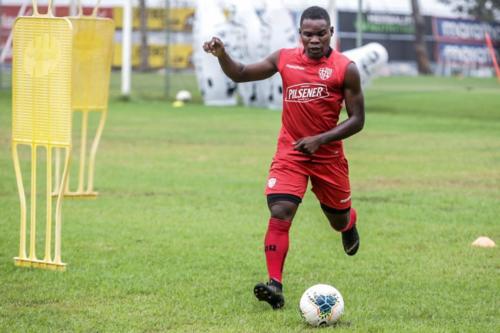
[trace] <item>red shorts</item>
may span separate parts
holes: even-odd
[[[311,180],[312,190],[320,202],[329,207],[341,210],[346,209],[351,207],[351,195],[347,160],[343,156],[326,163],[301,162],[278,159],[274,159],[270,168],[265,194],[290,194],[302,198],[307,188],[309,178]]]

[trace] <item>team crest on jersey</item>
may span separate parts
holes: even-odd
[[[322,67],[324,68],[320,68],[318,74],[319,72],[319,76],[322,80],[326,80],[331,77],[333,71],[332,68]]]

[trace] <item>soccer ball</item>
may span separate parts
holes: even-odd
[[[176,96],[176,100],[179,101],[184,102],[188,102],[191,100],[192,96],[190,92],[186,90],[181,90],[177,92]]]
[[[339,291],[330,285],[322,284],[318,284],[311,287],[305,291],[300,300],[299,308],[300,308],[301,315],[307,323],[313,326],[328,326],[333,324],[339,320],[344,310],[344,303],[343,298]]]

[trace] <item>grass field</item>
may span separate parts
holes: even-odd
[[[278,312],[253,299],[252,285],[267,278],[262,244],[268,217],[263,191],[280,123],[280,112],[240,107],[210,108],[192,104],[178,110],[163,102],[133,99],[130,103],[112,99],[110,113],[99,151],[96,174],[97,200],[66,200],[63,205],[63,260],[69,264],[65,273],[15,268],[12,258],[17,255],[19,238],[19,201],[10,152],[10,95],[0,94],[0,332],[315,332],[301,321],[297,308],[302,291],[316,283],[330,283],[342,291],[347,309],[338,327],[325,329],[334,332],[500,332],[500,250],[471,248],[470,243],[483,234],[500,243],[500,86],[493,80],[426,78],[385,78],[375,81],[366,94],[367,119],[364,131],[346,142],[353,192],[353,204],[358,209],[361,250],[353,259],[343,253],[339,235],[332,232],[312,193],[308,192],[291,228],[291,244],[284,275],[286,307]]]

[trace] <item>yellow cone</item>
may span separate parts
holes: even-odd
[[[173,102],[172,105],[174,108],[178,108],[184,106],[184,102],[177,100]]]

